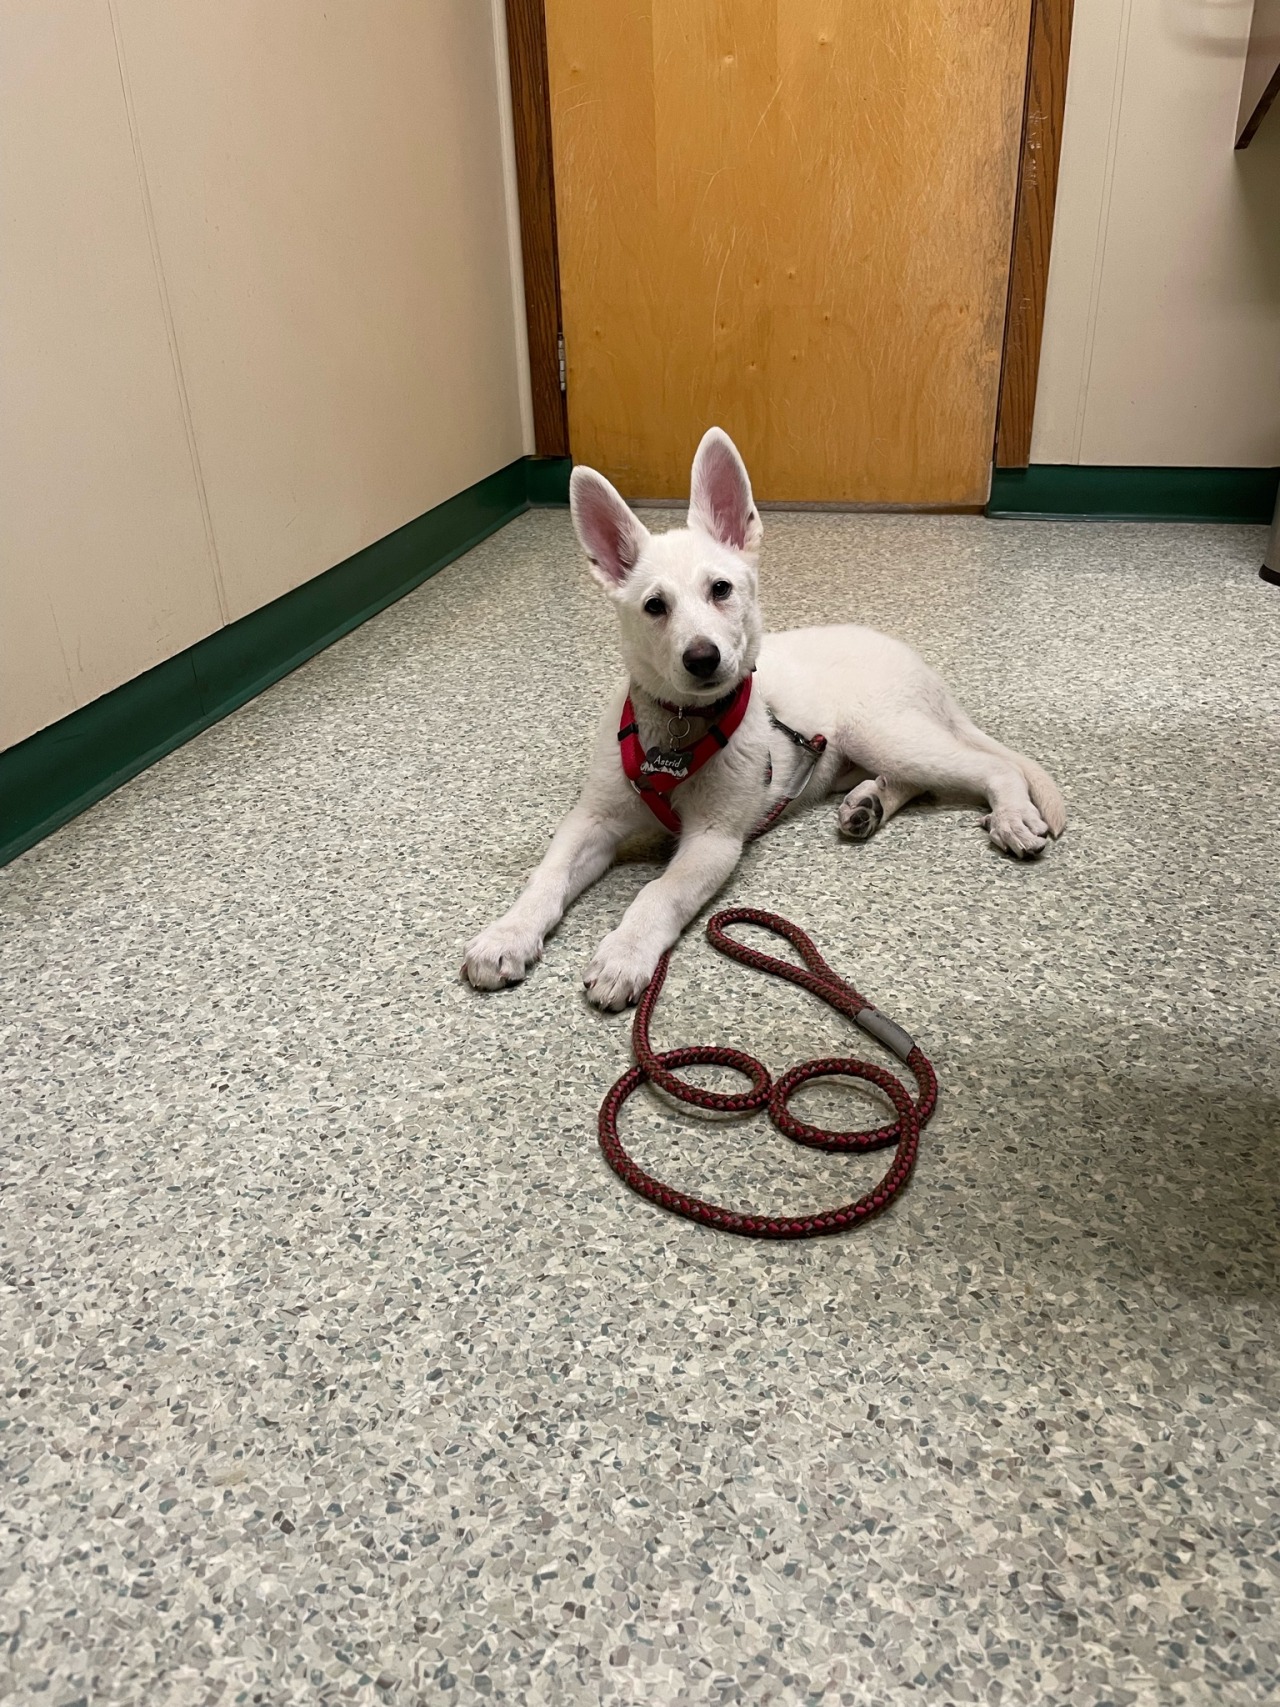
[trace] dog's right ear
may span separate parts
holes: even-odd
[[[573,523],[579,540],[590,562],[594,576],[608,590],[617,590],[626,580],[651,536],[610,483],[594,470],[581,465],[573,470],[570,482],[570,504]]]

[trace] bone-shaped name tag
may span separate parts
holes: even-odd
[[[648,751],[640,768],[640,775],[666,775],[683,779],[688,773],[692,754],[686,751],[664,752],[656,747]]]

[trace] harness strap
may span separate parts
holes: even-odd
[[[820,734],[812,738],[807,737],[784,722],[769,707],[767,715],[772,726],[787,737],[795,745],[812,756],[816,760],[825,749],[827,743],[825,737]]]

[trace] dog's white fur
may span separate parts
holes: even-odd
[[[694,708],[718,701],[755,668],[756,683],[746,716],[726,748],[674,793],[683,831],[667,869],[641,890],[617,927],[602,940],[583,977],[591,1001],[617,1010],[638,1000],[663,953],[733,872],[748,834],[789,787],[805,761],[788,739],[770,726],[766,706],[795,729],[829,739],[805,794],[847,789],[838,815],[845,834],[863,840],[919,792],[983,799],[989,810],[983,822],[994,845],[1020,858],[1035,855],[1066,827],[1065,806],[1056,784],[1040,767],[983,733],[966,716],[939,678],[905,643],[849,624],[764,635],[757,597],[757,555],[763,531],[746,470],[728,435],[713,427],[703,438],[694,460],[687,526],[651,535],[604,477],[582,466],[574,470],[570,489],[573,523],[596,577],[616,606],[628,681],[620,683],[603,712],[583,792],[513,907],[468,945],[463,970],[473,986],[487,991],[524,978],[569,904],[609,867],[622,840],[659,827],[623,774],[617,734],[623,702],[630,691],[644,748],[673,745],[663,701],[689,708],[695,735],[704,731]],[[701,680],[684,665],[686,649],[709,645],[721,653],[715,675]]]

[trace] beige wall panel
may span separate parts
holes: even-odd
[[[148,232],[108,7],[90,0],[2,0],[0,18],[0,746],[12,744],[217,628],[220,611]]]
[[[71,712],[80,702],[65,653],[52,600],[52,584],[49,576],[23,573],[15,547],[20,527],[8,517],[0,517],[0,752]],[[0,503],[12,508],[8,472],[0,480]]]
[[[1031,460],[1121,465],[1251,466],[1280,463],[1280,124],[1266,120],[1249,150],[1236,154],[1232,147],[1250,13],[1249,0],[1076,0],[1062,162]]]
[[[523,438],[493,18],[481,0],[221,0],[117,0],[128,69],[210,509],[232,618],[271,600],[523,453]]]

